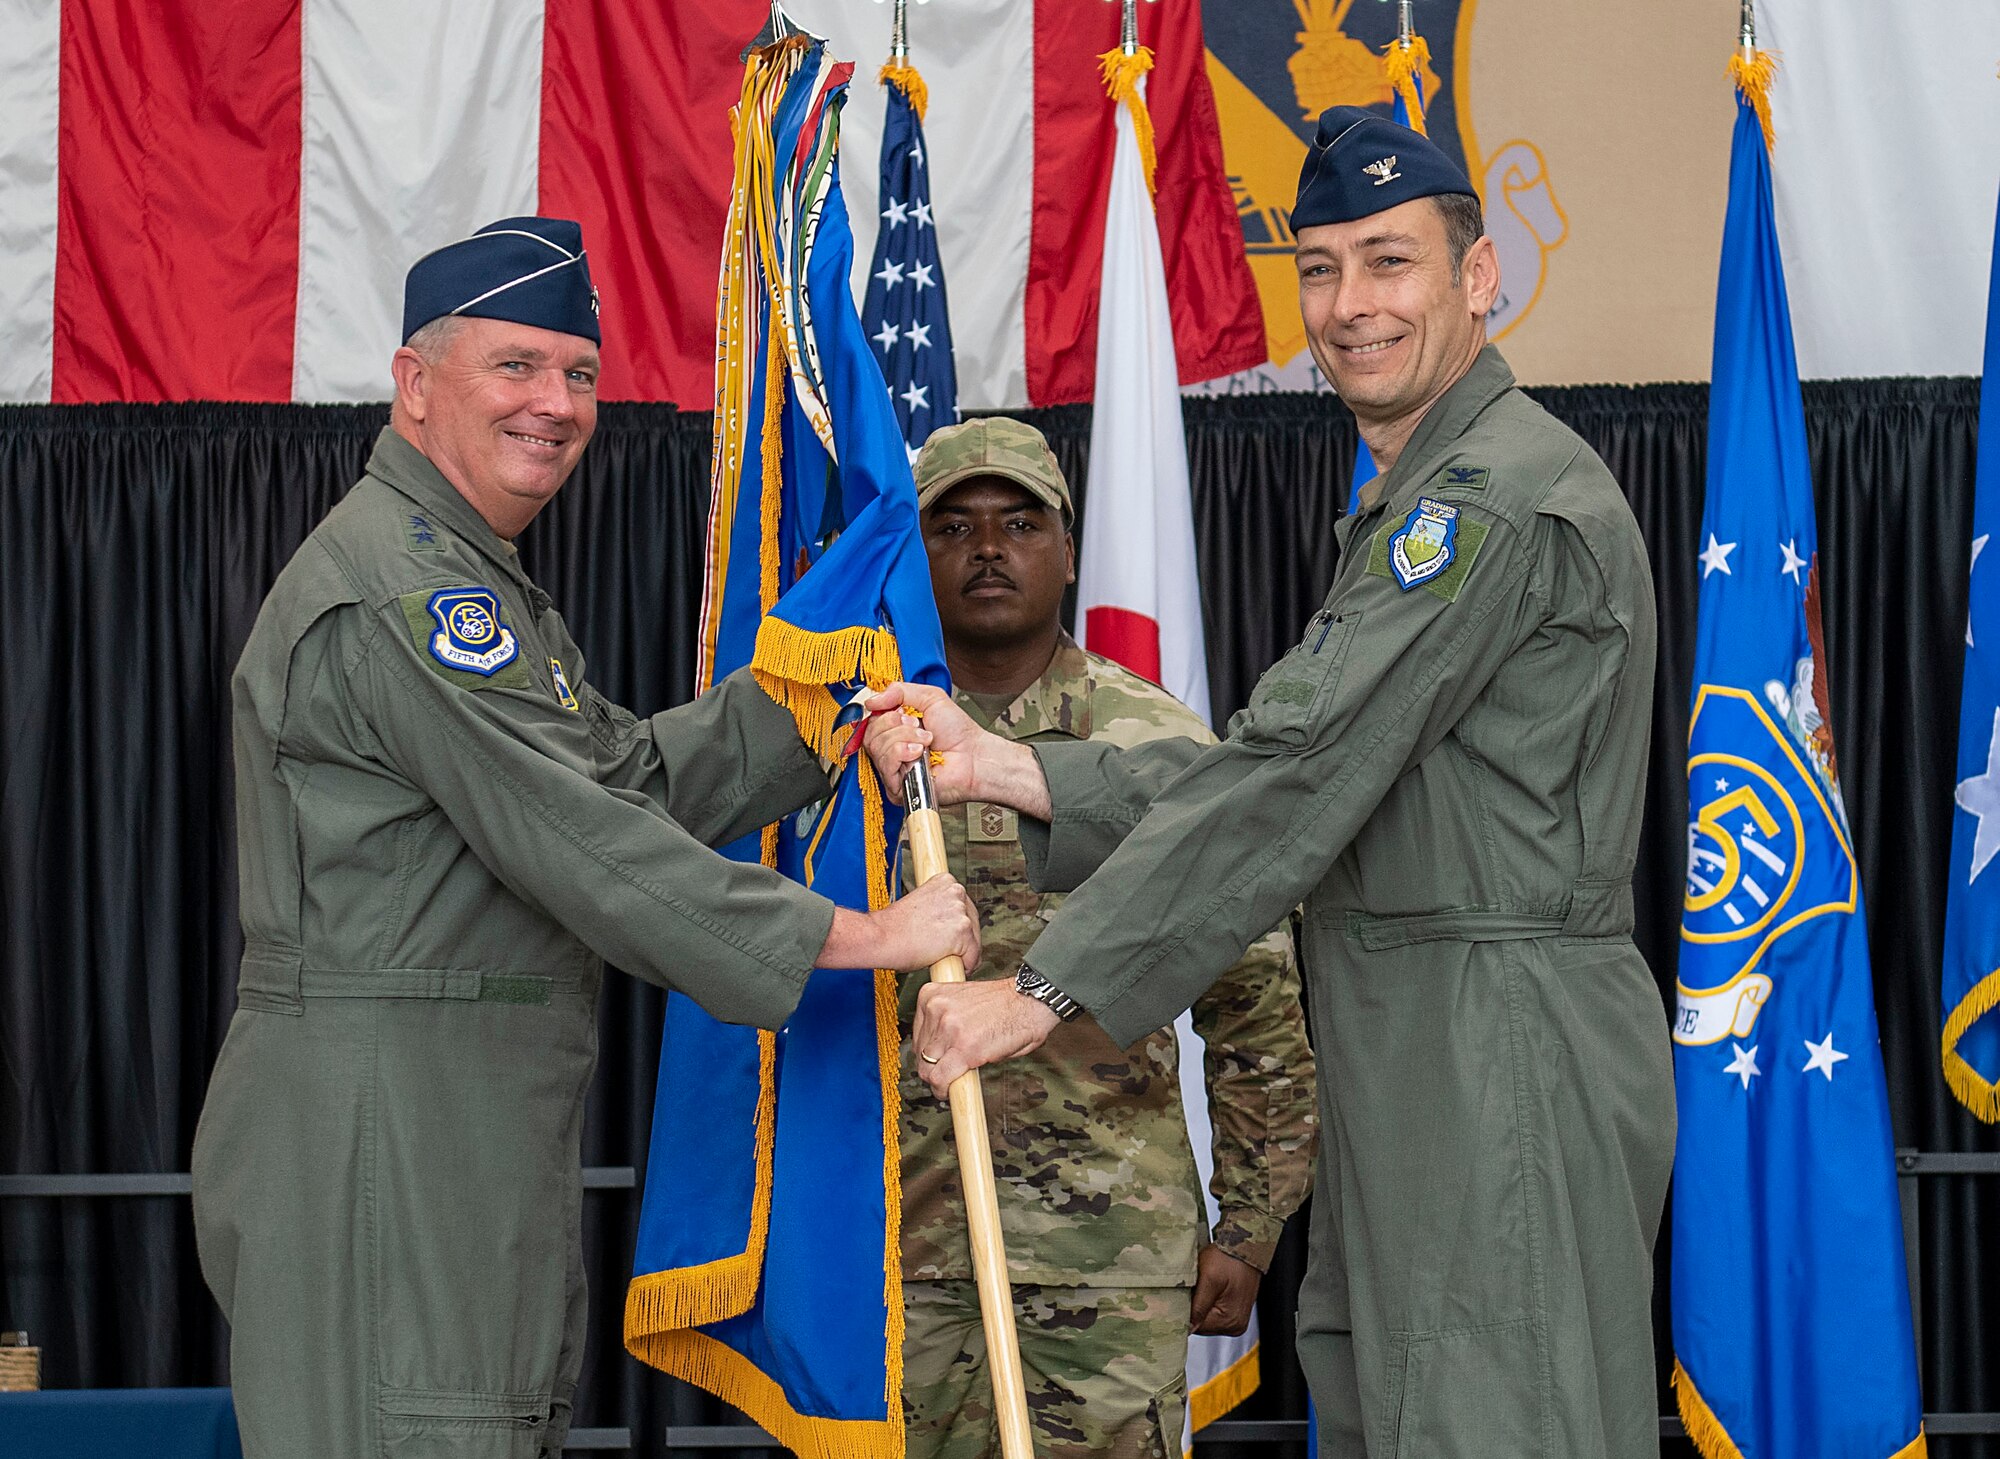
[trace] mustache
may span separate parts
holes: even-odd
[[[962,591],[968,591],[976,587],[991,583],[996,583],[1012,588],[1019,586],[1013,578],[996,568],[988,567],[976,573],[964,583]]]

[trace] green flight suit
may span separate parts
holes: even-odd
[[[1052,796],[1052,823],[1022,822],[1031,877],[1047,891],[1076,887],[1029,960],[1123,1044],[1171,1019],[1291,906],[1305,902],[1303,962],[1320,1075],[1322,1138],[1298,1348],[1316,1403],[1325,1456],[1632,1456],[1657,1452],[1650,1267],[1675,1142],[1670,1051],[1663,1000],[1629,936],[1655,666],[1654,604],[1644,543],[1615,481],[1581,441],[1521,394],[1491,347],[1425,416],[1401,457],[1341,528],[1341,567],[1301,642],[1264,676],[1222,746],[1037,744]]]
[[[562,1448],[584,1340],[580,1176],[581,1112],[595,1060],[595,1004],[603,959],[689,994],[723,1019],[777,1027],[791,1012],[831,924],[832,904],[761,867],[733,864],[708,851],[825,794],[825,777],[785,713],[741,674],[689,705],[642,721],[599,696],[561,619],[504,542],[413,445],[385,430],[362,479],[299,549],[265,600],[233,681],[241,916],[246,940],[236,1010],[210,1083],[193,1154],[196,1231],[204,1273],[230,1322],[236,1410],[248,1459],[542,1455]]]

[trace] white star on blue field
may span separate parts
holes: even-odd
[[[880,175],[881,216],[862,313],[863,329],[874,344],[911,461],[932,431],[957,421],[956,385],[943,272],[939,258],[921,124],[900,88],[889,86]]]

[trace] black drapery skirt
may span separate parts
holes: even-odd
[[[265,590],[299,542],[358,475],[386,411],[378,407],[189,405],[0,408],[0,1173],[184,1171],[205,1082],[232,1006],[237,957],[227,680]],[[1976,380],[1816,382],[1805,393],[1819,520],[1834,719],[1870,921],[1877,1001],[1898,1145],[1929,1151],[2000,1150],[2000,1131],[1979,1126],[1953,1102],[1938,1071],[1939,973],[1951,825],[1977,412]],[[576,477],[522,540],[527,567],[562,607],[602,690],[642,713],[681,701],[691,691],[708,485],[709,418],[659,405],[610,405]],[[1214,711],[1219,722],[1244,702],[1257,675],[1295,640],[1330,581],[1356,437],[1351,416],[1324,396],[1190,399],[1186,411]],[[27,1328],[42,1346],[49,1386],[199,1384],[224,1381],[226,1333],[197,1275],[185,1200],[0,1200],[0,1328]],[[1647,538],[1658,589],[1661,652],[1648,813],[1637,878],[1638,940],[1671,1003],[1685,848],[1685,752],[1705,457],[1704,386],[1552,388],[1533,393],[1596,448],[1625,488]],[[2000,1177],[1966,1175],[1921,1183],[1918,1288],[1926,1410],[2000,1411]],[[632,1427],[642,1452],[655,1452],[665,1425],[716,1417],[714,1405],[625,1359],[618,1330],[637,1208],[635,1192],[586,1196],[594,1318],[578,1424]],[[626,1165],[644,1159],[662,1019],[657,990],[612,977],[601,1008],[602,1062],[586,1135],[586,1164]],[[1237,1417],[1303,1416],[1305,1393],[1287,1354],[1304,1223],[1296,1221],[1264,1290],[1265,1388]],[[1030,412],[1087,498],[1088,407]],[[1941,1439],[1936,1454],[2000,1456],[2000,1441]],[[1667,1356],[1665,1282],[1655,1301]]]

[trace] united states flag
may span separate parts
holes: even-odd
[[[957,388],[943,274],[937,244],[921,116],[899,78],[889,79],[880,166],[880,222],[862,314],[863,328],[874,343],[912,462],[932,431],[957,421]]]

